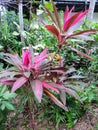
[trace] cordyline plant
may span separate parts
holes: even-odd
[[[81,55],[87,58],[92,59],[91,57],[84,53],[74,48],[68,44],[67,43],[68,39],[71,38],[76,38],[84,40],[92,40],[92,39],[89,35],[89,34],[96,33],[96,30],[90,29],[92,30],[88,30],[78,31],[79,32],[75,31],[78,30],[80,26],[84,23],[84,17],[88,12],[90,10],[85,10],[84,12],[82,11],[76,13],[72,15],[72,11],[74,10],[74,6],[70,11],[68,7],[67,6],[64,14],[63,23],[63,25],[60,19],[60,17],[55,5],[54,4],[52,0],[53,12],[54,10],[53,14],[48,10],[50,9],[45,8],[46,11],[52,22],[51,26],[49,23],[49,25],[45,25],[45,28],[55,36],[57,40],[57,44],[58,48],[62,48],[63,46],[64,45],[68,47],[72,50]],[[87,49],[80,46],[79,47],[87,51]]]
[[[67,93],[75,98],[80,101],[81,101],[77,93],[77,91],[81,91],[80,87],[76,87],[76,84],[79,85],[82,83],[77,80],[85,77],[74,74],[75,71],[77,71],[73,68],[64,68],[63,65],[62,59],[60,59],[60,64],[56,66],[53,59],[51,58],[51,54],[47,54],[48,49],[47,48],[42,51],[39,55],[35,56],[31,46],[27,47],[22,50],[22,54],[21,58],[18,54],[13,54],[7,53],[3,54],[2,59],[10,64],[11,67],[7,69],[0,72],[0,85],[4,85],[3,84],[7,85],[12,86],[11,92],[14,92],[22,87],[23,88],[27,90],[27,93],[31,92],[29,88],[31,87],[32,91],[39,103],[41,103],[43,95],[44,94],[45,94],[57,105],[66,111],[68,111],[67,107],[66,106],[66,93]],[[52,3],[53,7],[55,16],[55,19],[52,15],[51,13],[47,8],[46,10],[52,21],[53,21],[54,25],[46,25],[45,28],[55,35],[57,39],[58,43],[57,42],[59,49],[64,44],[65,44],[68,38],[76,37],[80,37],[88,39],[91,38],[87,35],[96,31],[94,30],[87,30],[79,32],[78,33],[74,32],[81,24],[79,22],[88,11],[80,12],[77,13],[72,16],[70,16],[73,9],[73,8],[69,11],[68,6],[66,9],[64,16],[64,25],[63,30],[60,20],[59,15],[55,6],[53,2]],[[84,56],[87,58],[92,59],[92,58],[76,49],[69,46],[71,49]],[[59,99],[54,95],[59,95]],[[31,116],[31,122],[33,122],[33,118]]]
[[[35,96],[39,103],[41,102],[43,94],[44,93],[56,104],[60,107],[64,109],[65,111],[69,111],[68,110],[66,106],[66,100],[65,93],[67,93],[79,100],[81,100],[80,99],[76,92],[75,93],[76,88],[74,84],[72,88],[72,83],[70,86],[70,80],[82,78],[84,77],[73,75],[75,76],[68,76],[69,74],[74,72],[76,70],[72,68],[68,69],[70,70],[63,68],[65,67],[55,66],[54,68],[53,61],[51,58],[51,54],[47,54],[47,49],[44,49],[38,56],[34,56],[34,54],[31,48],[31,47],[22,50],[22,57],[19,57],[16,53],[15,55],[11,54],[8,53],[3,55],[2,59],[12,65],[13,66],[6,70],[0,72],[0,82],[1,86],[3,84],[12,86],[11,92],[14,92],[22,87],[26,86],[27,91],[30,86]],[[52,93],[54,92],[60,95],[61,101],[57,99],[57,97]],[[74,81],[73,84],[75,83]],[[77,90],[78,92],[78,89]]]

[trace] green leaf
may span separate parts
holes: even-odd
[[[44,11],[40,9],[37,9],[37,15],[41,15]]]
[[[0,94],[3,94],[6,89],[6,86],[4,85],[0,87]]]
[[[3,101],[2,104],[5,105],[6,108],[10,110],[14,110],[14,106],[10,103],[7,101]]]
[[[3,96],[6,100],[7,99],[13,98],[17,95],[15,93],[11,93],[8,91],[4,93]]]
[[[15,31],[14,30],[13,35],[18,36],[19,36],[19,33]]]
[[[53,11],[52,3],[50,2],[46,2],[45,0],[45,6],[48,10],[49,9],[50,12],[54,12]]]
[[[1,106],[1,110],[4,110],[5,109],[5,105],[3,103]]]

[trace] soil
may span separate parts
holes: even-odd
[[[76,123],[77,124],[70,129],[67,129],[65,125],[64,127],[63,125],[56,129],[52,126],[50,128],[48,125],[48,129],[46,129],[46,124],[45,127],[44,125],[42,129],[40,125],[40,128],[36,128],[36,130],[94,130],[98,130],[98,105],[94,104],[90,105],[92,104],[88,105],[89,110],[86,111],[85,115],[82,116],[80,120]]]
[[[40,123],[34,125],[36,126],[34,130],[92,130],[98,130],[98,105],[94,104],[91,104],[87,106],[88,108],[88,109],[85,114],[85,115],[82,116],[76,124],[76,125],[71,128],[72,129],[67,129],[65,124],[60,126],[59,128],[56,128],[52,125],[48,125],[48,121],[46,119],[43,123],[39,121],[35,121]],[[10,129],[5,129],[8,130],[33,130],[33,129],[28,128],[28,125],[27,128],[23,128],[23,127],[21,129],[21,125],[23,126],[23,124],[21,124],[23,117],[23,114],[22,113],[18,115],[20,115],[20,120],[17,121],[17,125],[13,128],[10,127]]]
[[[90,106],[89,107],[88,105],[89,109],[85,114],[78,122],[74,127],[69,130],[98,130],[98,105],[94,104]]]

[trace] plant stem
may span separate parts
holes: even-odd
[[[34,100],[33,96],[31,100],[31,95],[29,95],[28,98],[28,111],[30,123],[30,127],[34,130],[35,129],[34,118]]]

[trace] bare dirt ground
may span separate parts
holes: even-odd
[[[87,106],[90,107],[90,110],[86,112],[84,116],[80,119],[76,125],[72,128],[69,130],[98,130],[98,105],[94,104],[91,106]]]
[[[88,108],[88,109],[85,114],[85,115],[82,116],[80,120],[76,123],[77,124],[70,129],[67,129],[66,126],[66,124],[62,125],[58,128],[56,128],[52,125],[48,125],[48,121],[46,119],[44,122],[40,122],[37,124],[36,125],[34,129],[29,129],[31,128],[27,126],[27,128],[25,128],[21,127],[21,123],[23,119],[23,115],[21,115],[21,119],[19,120],[17,120],[17,125],[13,128],[10,127],[10,129],[5,129],[8,130],[98,130],[98,105],[94,104],[91,104],[87,106]]]
[[[66,126],[62,126],[59,128],[53,128],[53,126],[49,127],[48,125],[48,129],[46,128],[46,124],[44,124],[43,129],[40,125],[40,128],[37,128],[34,130],[98,130],[98,105],[94,104],[93,104],[88,106],[89,110],[87,110],[87,111],[76,124],[76,125],[71,128],[72,129],[67,129]],[[43,122],[46,123],[48,122]]]

